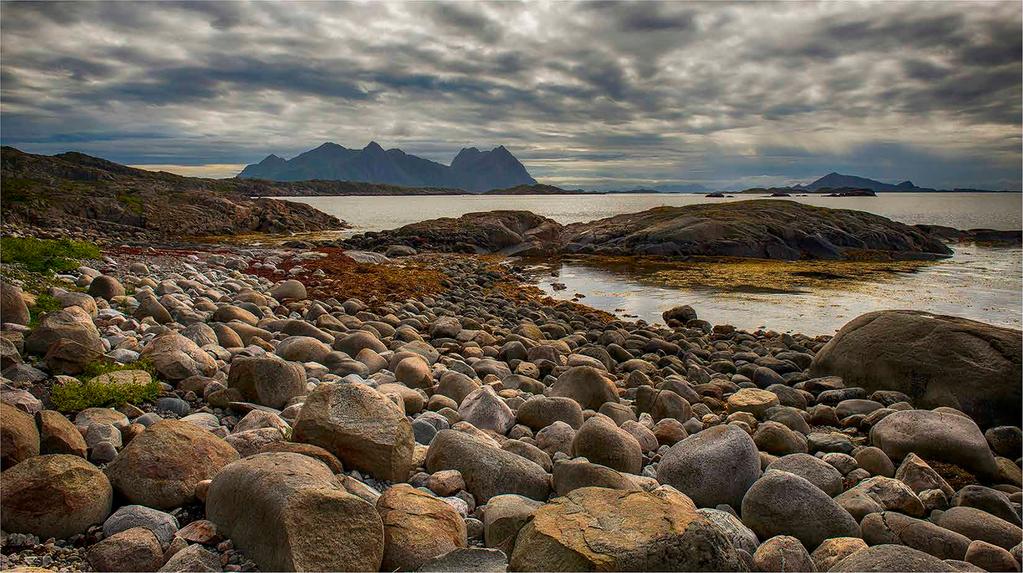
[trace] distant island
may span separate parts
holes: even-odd
[[[416,188],[442,188],[478,192],[537,183],[522,164],[503,145],[488,151],[481,151],[474,147],[462,149],[448,166],[410,154],[396,148],[385,150],[374,141],[362,149],[351,149],[329,142],[288,160],[272,154],[256,164],[246,166],[236,177],[243,179],[261,179],[275,181],[338,180],[393,185]]]

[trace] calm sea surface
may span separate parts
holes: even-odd
[[[878,309],[916,309],[971,318],[1020,329],[1023,306],[1023,251],[1019,248],[991,248],[972,245],[952,245],[956,253],[951,259],[920,267],[912,272],[874,273],[853,280],[821,281],[780,289],[722,288],[718,280],[705,285],[677,280],[671,269],[640,269],[597,267],[578,260],[546,261],[537,264],[541,288],[556,298],[571,299],[578,293],[586,296],[580,302],[617,314],[659,323],[662,311],[677,304],[691,304],[703,318],[714,324],[728,323],[744,329],[762,328],[828,335],[859,314]],[[565,224],[644,210],[655,206],[737,201],[747,197],[717,199],[685,194],[622,195],[366,197],[325,197],[293,198],[350,222],[353,233],[394,228],[412,222],[441,217],[455,217],[470,212],[503,209],[526,209]],[[901,193],[863,198],[794,197],[787,199],[812,205],[863,210],[910,224],[939,224],[963,229],[982,228],[1013,230],[1022,228],[1023,195],[1015,194],[951,193],[947,194]],[[555,291],[550,283],[561,282],[568,288]]]

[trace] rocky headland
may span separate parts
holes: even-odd
[[[471,571],[701,570],[754,571],[1018,571],[1021,547],[1020,332],[960,319],[894,311],[860,317],[832,338],[708,324],[688,305],[665,311],[662,324],[628,321],[573,303],[548,299],[525,283],[524,269],[508,258],[424,252],[393,242],[385,256],[301,243],[264,247],[164,242],[105,241],[102,254],[45,274],[4,259],[1,339],[2,567],[108,571],[252,571],[256,570]],[[476,226],[429,224],[378,239],[423,237],[417,246],[479,245],[494,253],[524,243],[593,237],[635,246],[635,225],[676,220],[658,211],[563,228],[544,218],[504,212],[472,217]],[[867,219],[864,228],[897,229],[868,245],[936,249],[919,235]],[[855,227],[851,217],[823,236],[839,248]],[[666,231],[646,233],[642,241],[680,236]]]

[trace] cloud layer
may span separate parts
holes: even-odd
[[[749,3],[565,2],[272,3],[268,2],[52,3],[4,2],[2,9],[2,41],[0,131],[4,143],[43,154],[75,149],[125,163],[191,167],[189,173],[225,174],[224,164],[252,163],[272,152],[288,157],[328,140],[357,148],[372,140],[447,163],[460,147],[506,145],[545,183],[598,188],[697,182],[716,188],[806,180],[834,170],[886,180],[909,178],[921,186],[1021,187],[1021,9],[1018,2]]]

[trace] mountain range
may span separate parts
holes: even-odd
[[[461,149],[449,166],[409,154],[397,148],[385,150],[376,142],[372,142],[362,149],[350,149],[329,141],[316,148],[298,155],[289,160],[272,154],[256,164],[248,165],[238,174],[238,178],[280,181],[337,180],[377,183],[414,187],[431,187],[460,189],[473,192],[483,192],[495,189],[536,184],[524,166],[503,145],[488,151],[481,151],[474,147]]]

